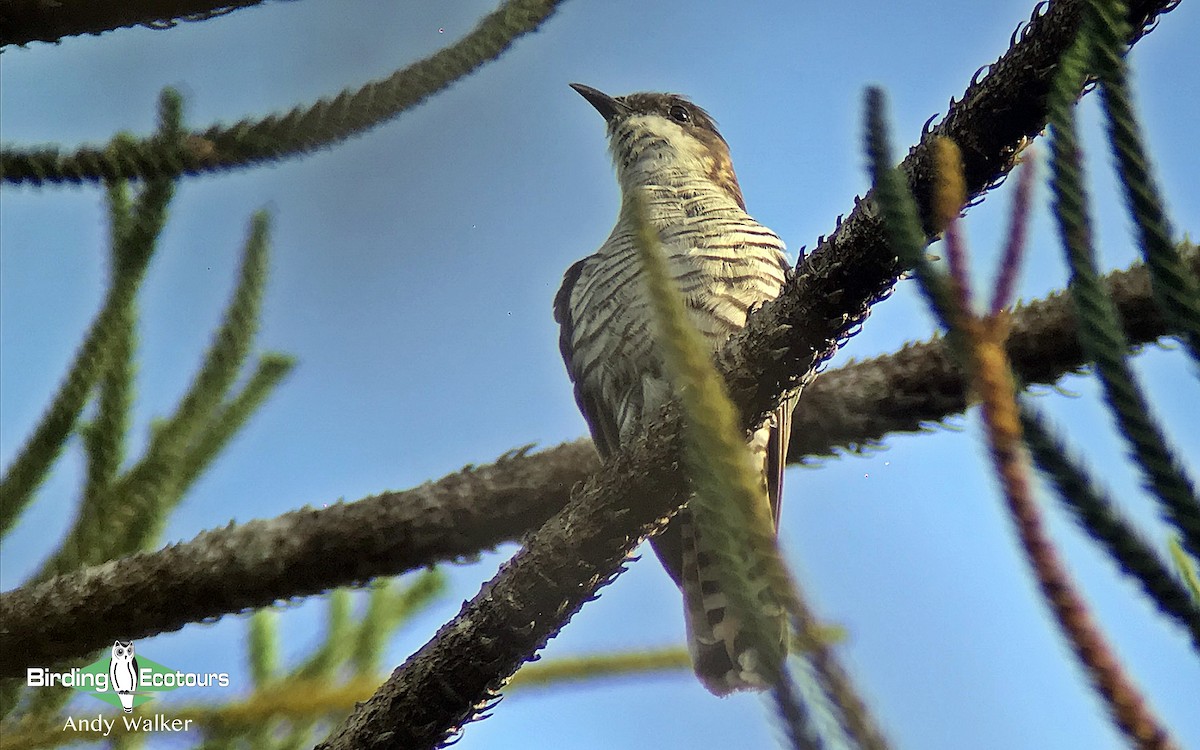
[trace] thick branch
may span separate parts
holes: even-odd
[[[808,457],[833,455],[844,450],[854,451],[879,442],[888,434],[921,431],[925,425],[965,411],[968,405],[962,372],[940,339],[908,344],[892,354],[847,364],[820,377],[809,387],[794,414],[789,459],[794,464]],[[1018,377],[1025,385],[1050,384],[1088,364],[1076,337],[1076,313],[1071,298],[1061,291],[1046,298],[1021,305],[1013,311],[1006,345],[1008,356]],[[1129,269],[1114,272],[1105,277],[1107,289],[1118,309],[1126,336],[1132,345],[1143,345],[1167,334],[1167,325],[1151,298],[1149,277],[1144,266],[1137,263]],[[1200,276],[1200,250],[1194,245],[1183,248],[1185,264]]]
[[[562,0],[508,0],[482,19],[471,32],[450,45],[385,77],[309,104],[298,105],[285,113],[245,119],[231,125],[216,125],[169,140],[115,138],[103,146],[84,146],[67,155],[56,146],[27,148],[0,147],[0,179],[17,183],[105,181],[167,177],[243,167],[307,153],[339,143],[399,115],[504,53],[518,38],[540,27]]]
[[[123,27],[142,25],[165,27],[173,25],[178,21],[202,20],[231,12],[237,9],[259,4],[263,0],[135,0],[117,3],[91,0],[4,0],[0,5],[0,45],[17,44],[23,45],[33,41],[54,42],[69,36],[100,33]]]
[[[395,514],[386,514],[386,496],[322,511],[299,511],[279,519],[209,533],[194,542],[150,555],[143,555],[54,579],[30,590],[17,590],[5,596],[0,611],[0,654],[21,654],[35,664],[40,653],[47,662],[85,652],[112,639],[116,634],[90,629],[93,637],[72,642],[70,638],[82,620],[79,602],[86,601],[89,615],[96,613],[95,605],[115,593],[116,604],[108,611],[129,614],[128,604],[144,602],[139,611],[143,624],[136,633],[144,634],[177,628],[185,622],[342,584],[380,574],[401,572],[405,565],[424,564],[440,558],[436,555],[469,554],[517,534],[560,506],[568,488],[594,465],[590,452],[582,443],[530,457],[517,459],[520,463],[483,468],[500,485],[509,480],[508,470],[544,471],[540,478],[523,485],[518,481],[511,483],[516,490],[510,527],[504,513],[484,502],[493,496],[468,490],[462,497],[470,497],[470,501],[456,506],[438,504],[442,501],[425,500],[432,505],[422,506],[419,498],[430,486],[413,491],[417,495],[403,499],[423,509],[410,515],[398,506]],[[823,248],[799,277],[789,294],[822,295],[821,288],[837,294],[836,279],[830,279],[829,267],[838,265]],[[944,417],[954,400],[909,398],[912,425]],[[519,650],[505,657],[512,668],[552,633],[534,619],[523,620],[532,629],[516,644],[508,643]],[[896,371],[899,381],[883,390],[895,397],[898,392],[913,394],[929,391],[930,378],[919,376],[907,377],[912,371],[903,366]],[[836,388],[838,375],[830,372],[812,388],[802,405],[802,413],[824,402],[818,390],[844,395],[855,387]],[[572,606],[576,606],[597,587],[600,579],[588,574],[585,583],[568,585]],[[590,545],[577,546],[570,539],[559,551],[558,563],[586,553],[590,557],[596,550]],[[154,596],[177,577],[188,581],[186,596],[169,595],[165,600]],[[408,545],[399,553],[394,540],[407,537],[436,539],[432,549]],[[207,606],[181,618],[166,615],[191,599]],[[836,243],[843,250],[854,250],[845,227],[853,227],[854,215],[826,248]],[[867,430],[845,437],[844,443],[859,443],[883,432],[865,423]],[[577,535],[596,527],[574,525],[587,520],[576,513],[561,518]],[[474,539],[457,549],[441,540],[447,532]],[[874,407],[850,403],[837,411],[843,415],[870,413]],[[635,532],[619,531],[623,547],[632,546],[633,538],[653,522],[649,522]],[[811,351],[831,349],[837,334],[810,345]],[[832,330],[845,329],[852,316],[824,321]],[[455,476],[433,485],[433,490],[454,485],[455,479],[470,483],[469,477]],[[211,565],[216,573],[209,582],[192,575]],[[390,552],[382,549],[377,538],[374,547],[363,536],[386,536]],[[187,569],[185,550],[207,562]],[[1027,63],[1024,68],[1014,64],[1018,71],[1049,71],[1049,66]],[[210,556],[203,550],[207,544],[224,551],[224,563],[220,562],[221,554]],[[610,574],[617,566],[611,553],[598,566],[608,565]],[[440,528],[435,520],[421,518],[426,515],[436,518],[440,512],[442,518],[453,520]],[[483,683],[485,687],[512,669],[505,667]],[[249,581],[226,575],[240,567]],[[275,579],[268,576],[262,562],[275,566]],[[853,366],[858,375],[870,371],[865,364]],[[113,622],[113,618],[88,618],[91,623]],[[271,579],[279,588],[254,583]],[[944,384],[949,377],[944,368],[938,368]],[[469,509],[487,510],[473,519]],[[463,718],[471,713],[459,699]],[[858,284],[859,296],[848,301],[862,300],[863,284]],[[1050,359],[1032,354],[1029,359],[1035,362]],[[876,280],[875,289],[886,288],[886,282]],[[986,115],[974,126],[986,127]],[[941,355],[930,354],[930,362],[936,362]],[[273,552],[266,558],[260,552],[268,548]],[[661,498],[655,504],[670,510]],[[416,529],[405,528],[409,517]],[[474,534],[485,527],[493,533]],[[874,400],[869,391],[865,403],[870,404]],[[1139,310],[1152,310],[1144,301]],[[547,573],[532,576],[546,581]],[[765,310],[756,323],[772,312]],[[812,340],[815,334],[809,330],[806,340]],[[609,487],[609,496],[621,489]],[[987,81],[1001,80],[994,73]],[[38,627],[33,621],[39,621],[49,627]],[[1003,161],[996,166],[1001,172],[1005,165]],[[814,317],[813,322],[819,325],[823,319]],[[868,241],[862,245],[869,250],[872,244]],[[953,393],[953,387],[938,392]],[[1037,379],[1030,372],[1026,380]],[[1069,339],[1055,338],[1056,344]],[[508,606],[520,604],[509,599]],[[293,549],[292,558],[284,553]],[[556,614],[555,621],[566,619]],[[545,571],[555,571],[553,564]]]
[[[473,467],[411,490],[383,494],[318,510],[298,510],[276,518],[204,532],[190,542],[84,569],[0,595],[0,677],[19,675],[30,664],[47,665],[89,652],[120,637],[140,638],[181,628],[187,624],[470,555],[519,538],[563,508],[572,489],[600,467],[590,441],[581,440],[529,455],[519,451],[488,466]],[[874,444],[890,433],[911,432],[965,410],[967,402],[962,375],[939,339],[907,345],[894,354],[854,363],[826,373],[807,388],[793,419],[791,462]],[[1086,364],[1075,340],[1074,308],[1068,297],[1058,294],[1015,310],[1007,349],[1023,382],[1048,384]],[[1121,312],[1130,342],[1149,343],[1166,333],[1166,326],[1151,299],[1148,275],[1141,265],[1109,275],[1107,285]],[[1194,246],[1186,252],[1186,262],[1200,276],[1200,252]]]
[[[484,710],[515,671],[535,654],[601,586],[613,579],[635,546],[683,503],[682,477],[674,470],[679,460],[678,415],[670,409],[640,440],[619,453],[575,495],[566,508],[548,521],[459,614],[391,676],[370,701],[362,705],[319,747],[331,750],[346,748],[421,748],[437,746]],[[787,389],[804,382],[866,316],[871,304],[886,294],[902,269],[882,237],[880,222],[869,199],[860,204],[838,231],[803,264],[780,298],[765,306],[717,357],[735,401],[747,416],[746,427],[761,421]],[[1061,0],[1032,21],[1024,38],[1005,55],[935,130],[963,145],[968,191],[976,197],[1009,168],[1011,156],[1024,138],[1031,137],[1044,126],[1049,75],[1079,26],[1080,4]],[[917,196],[925,199],[932,167],[926,139],[904,162]]]
[[[319,510],[304,508],[274,518],[203,532],[192,541],[94,566],[0,595],[0,677],[21,675],[29,665],[45,665],[89,652],[117,638],[140,638],[206,619],[425,566],[440,561],[460,559],[521,536],[564,506],[572,485],[598,464],[590,442],[577,441],[531,456],[520,450],[485,467],[468,467],[439,481],[402,492],[386,493],[352,503],[341,503]]]

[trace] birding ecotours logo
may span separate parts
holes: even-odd
[[[68,687],[120,708],[126,713],[132,713],[134,708],[154,699],[158,693],[166,692],[182,687],[228,687],[229,673],[195,673],[178,671],[136,654],[133,642],[116,640],[111,648],[110,654],[89,665],[61,672],[41,667],[28,667],[26,684],[31,687]]]
[[[134,649],[132,641],[121,642],[117,640],[112,648],[109,665],[110,687],[117,695],[124,712],[131,713],[134,699],[137,695],[140,681],[138,662],[134,654]]]

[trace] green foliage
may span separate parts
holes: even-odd
[[[184,130],[179,95],[164,91],[157,134],[141,142],[120,134],[107,146],[61,155],[57,149],[5,149],[0,156],[0,177],[12,182],[105,181],[111,228],[109,291],[47,411],[0,481],[0,536],[13,528],[75,431],[81,435],[87,470],[74,525],[37,577],[44,578],[153,545],[169,513],[295,365],[290,357],[270,352],[248,367],[267,274],[268,221],[260,212],[252,221],[237,284],[218,332],[184,398],[156,428],[147,451],[127,466],[137,349],[137,293],[166,218],[176,176],[259,163],[326,147],[395,116],[499,55],[519,36],[538,27],[556,8],[558,0],[510,0],[458,43],[387,78],[286,113],[192,133]],[[1170,618],[1187,628],[1200,651],[1200,587],[1195,568],[1200,549],[1200,507],[1191,482],[1171,453],[1126,362],[1128,349],[1095,268],[1073,121],[1074,98],[1086,70],[1099,75],[1112,144],[1161,311],[1192,356],[1200,362],[1200,286],[1179,259],[1134,115],[1124,62],[1125,8],[1118,0],[1091,0],[1084,33],[1063,62],[1053,97],[1056,212],[1072,265],[1072,285],[1084,322],[1083,338],[1136,460],[1183,542],[1167,541],[1178,574],[1126,519],[1038,414],[1026,405],[1019,413],[1030,452],[1082,525]],[[804,652],[819,645],[815,627],[780,556],[735,412],[665,270],[653,232],[643,221],[640,247],[663,329],[662,345],[687,418],[687,468],[697,494],[690,506],[705,537],[716,542],[724,590],[767,665],[777,676],[774,698],[794,745],[816,746],[820,733],[784,661],[774,623],[751,593],[765,576],[775,599],[788,610]],[[311,745],[327,722],[339,719],[381,682],[385,644],[445,590],[441,572],[430,570],[398,581],[376,581],[365,591],[338,590],[328,594],[325,636],[290,668],[280,653],[279,612],[264,608],[248,619],[247,654],[253,692],[228,703],[179,707],[175,715],[199,721],[206,747],[298,748]],[[903,173],[892,167],[879,91],[872,91],[868,143],[876,184],[875,194],[897,253],[922,281],[922,290],[959,346],[952,287],[924,255],[925,235]],[[686,665],[681,649],[554,661],[522,671],[517,686]],[[39,691],[2,728],[0,746],[31,748],[64,743],[59,712],[69,692]],[[851,745],[884,746],[850,687],[813,651],[818,681]],[[15,682],[2,686],[4,713],[18,704]],[[142,734],[112,737],[112,747],[137,747]],[[145,180],[132,199],[124,178]]]
[[[338,720],[346,713],[345,695],[362,701],[383,681],[382,660],[383,648],[409,621],[445,592],[446,579],[438,569],[432,569],[405,578],[375,581],[362,593],[340,588],[326,597],[326,625],[324,637],[299,664],[283,672],[278,655],[278,615],[273,609],[256,611],[249,623],[247,655],[254,681],[252,693],[222,707],[220,712],[200,718],[207,740],[228,746],[282,750],[313,746],[323,723]],[[354,614],[355,602],[365,592],[365,606],[360,616]]]
[[[444,593],[446,586],[445,576],[435,567],[420,575],[403,587],[384,581],[372,585],[367,611],[351,641],[352,647],[349,661],[356,675],[378,675],[384,667],[382,660],[383,649],[393,631],[404,624],[431,604]]]
[[[1188,557],[1176,539],[1172,537],[1168,539],[1168,545],[1171,556],[1191,596],[1194,606],[1200,608],[1200,578],[1195,561]]]
[[[517,38],[536,29],[555,11],[561,0],[511,0],[481,20],[474,30],[454,44],[387,77],[292,110],[258,119],[247,118],[228,126],[217,125],[170,141],[115,139],[105,150],[87,146],[64,156],[57,147],[29,149],[9,148],[0,149],[0,179],[17,183],[70,182],[168,177],[250,166],[312,152],[336,144],[391,119],[503,54]]]
[[[727,602],[726,618],[739,622],[748,641],[755,649],[782,724],[793,748],[823,747],[822,733],[785,665],[786,649],[780,637],[778,617],[769,610],[787,611],[806,646],[820,648],[813,624],[779,549],[759,467],[746,443],[739,416],[699,331],[690,323],[682,297],[670,276],[655,229],[648,223],[640,195],[634,205],[639,259],[657,325],[657,341],[662,352],[666,373],[684,413],[684,463],[693,493],[688,503],[698,534],[706,540],[706,549],[717,562],[716,573]],[[847,713],[866,712],[859,700],[837,701],[838,694],[821,685],[849,740],[862,744],[855,727],[872,724],[860,716],[847,718]]]
[[[289,374],[296,364],[291,356],[267,351],[260,357],[255,370],[241,390],[232,396],[224,398],[221,404],[214,409],[212,418],[205,424],[184,457],[179,473],[179,485],[175,494],[182,496],[273,392],[282,380]]]
[[[1200,306],[1199,288],[1170,237],[1169,223],[1150,173],[1130,100],[1124,65],[1125,7],[1118,1],[1092,0],[1081,33],[1064,56],[1054,80],[1049,109],[1054,209],[1071,271],[1070,289],[1078,312],[1080,342],[1102,384],[1111,413],[1130,446],[1132,459],[1183,542],[1171,548],[1184,583],[1180,583],[1158,551],[1124,518],[1096,480],[1068,454],[1064,442],[1031,406],[1022,403],[1017,414],[1027,448],[1081,525],[1126,574],[1134,578],[1163,614],[1185,627],[1200,653],[1200,608],[1185,586],[1200,548],[1200,505],[1192,485],[1156,421],[1127,361],[1130,348],[1095,261],[1075,125],[1077,91],[1089,69],[1099,74],[1112,145],[1151,277],[1155,298],[1167,321],[1195,356],[1196,309]],[[868,147],[879,208],[897,256],[915,271],[928,302],[949,332],[949,342],[963,366],[972,371],[984,365],[966,356],[968,342],[999,322],[999,305],[995,303],[991,321],[971,319],[965,273],[955,273],[956,247],[951,234],[949,244],[953,281],[935,271],[924,254],[925,236],[904,174],[893,166],[883,116],[882,94],[874,89],[868,93]],[[1115,660],[1097,655],[1106,647],[1080,604],[1070,604],[1069,582],[1053,586],[1054,550],[1039,543],[1027,548],[1048,601],[1127,736],[1169,740]],[[997,470],[1006,489],[1021,486],[1019,459],[1006,463],[997,452]],[[1037,519],[1021,511],[1019,503],[1011,506],[1026,545],[1037,539]],[[984,393],[986,419],[997,419]],[[1001,278],[1000,287],[1008,288],[1012,279]],[[1010,264],[1016,256],[1005,252]]]
[[[32,499],[75,430],[81,434],[87,469],[75,520],[59,548],[33,578],[37,580],[142,549],[152,544],[170,510],[293,366],[289,357],[267,353],[241,392],[229,393],[249,354],[256,328],[266,276],[267,222],[263,213],[254,218],[239,282],[222,325],[199,372],[175,413],[160,425],[144,455],[129,468],[124,467],[134,392],[137,316],[136,293],[156,246],[174,190],[173,178],[148,179],[131,201],[126,184],[112,181],[107,187],[110,227],[110,274],[108,294],[63,384],[45,416],[7,471],[1,487],[3,531],[9,531]],[[157,143],[177,141],[183,132],[181,98],[169,89],[162,95]],[[54,712],[71,693],[44,689],[31,697],[26,714],[43,715]],[[0,690],[5,714],[16,706],[20,685],[8,680]],[[95,403],[93,418],[80,425],[79,419],[88,403]]]
[[[782,567],[761,477],[741,431],[739,418],[701,336],[687,318],[685,305],[669,274],[655,230],[646,222],[640,202],[637,209],[639,254],[658,326],[658,339],[668,376],[678,394],[685,416],[685,460],[694,495],[688,506],[695,518],[697,529],[720,559],[718,567],[723,590],[729,599],[729,616],[742,623],[770,676],[781,672],[785,654],[774,618],[764,614],[764,606],[752,593],[761,589],[763,570]]]
[[[275,680],[280,667],[278,628],[278,612],[271,608],[265,608],[255,611],[248,622],[247,646],[249,671],[255,688],[260,688]]]
[[[1058,77],[1058,97],[1052,111],[1057,157],[1054,161],[1057,215],[1077,273],[1071,287],[1074,294],[1084,296],[1080,308],[1095,312],[1084,315],[1084,341],[1093,358],[1100,347],[1106,364],[1096,368],[1101,377],[1115,372],[1115,402],[1119,423],[1131,422],[1137,455],[1149,454],[1151,470],[1139,464],[1179,528],[1194,526],[1200,514],[1189,500],[1190,483],[1169,452],[1125,361],[1128,349],[1109,298],[1091,256],[1090,231],[1086,216],[1086,200],[1074,156],[1078,153],[1073,127],[1075,93],[1084,73],[1088,35],[1075,44]],[[1113,505],[1102,485],[1066,453],[1065,440],[1028,404],[1021,404],[1020,416],[1032,457],[1058,490],[1059,496],[1091,538],[1100,544],[1123,572],[1136,580],[1161,611],[1188,629],[1199,649],[1200,619],[1160,553]],[[924,294],[949,334],[951,344],[956,344],[952,293],[948,282],[927,259],[915,203],[906,189],[904,174],[892,167],[882,116],[881,93],[868,93],[868,149],[875,172],[876,193],[897,255],[914,268]],[[1140,189],[1131,206],[1151,195],[1157,207],[1134,212],[1135,223],[1142,227],[1142,216],[1164,217],[1160,200],[1152,189]],[[1146,165],[1145,156],[1118,161],[1119,170],[1128,183],[1126,160]],[[1127,112],[1120,130],[1129,130],[1137,124]],[[1172,244],[1168,256],[1178,258],[1183,254]],[[1139,230],[1143,237],[1156,235],[1153,228]],[[1165,497],[1157,491],[1160,486],[1170,491]],[[1148,178],[1134,178],[1136,184],[1145,184]],[[1140,142],[1135,131],[1127,140]],[[1167,227],[1165,218],[1151,221]]]
[[[110,232],[109,292],[50,408],[6,472],[0,487],[0,534],[14,527],[75,431],[81,435],[87,470],[75,519],[64,541],[33,578],[40,580],[153,546],[168,515],[296,364],[289,355],[265,352],[238,386],[253,347],[267,274],[269,226],[265,212],[253,216],[237,282],[221,323],[187,391],[171,414],[155,422],[149,447],[130,463],[127,455],[135,388],[138,317],[136,295],[165,223],[179,168],[156,170],[131,197],[129,184],[108,174],[128,169],[131,148],[161,155],[190,142],[183,125],[181,97],[168,89],[161,98],[159,132],[143,144],[119,134],[104,154],[110,161],[92,176],[105,175]],[[400,581],[375,581],[369,588],[362,616],[353,614],[355,596],[345,588],[328,594],[326,635],[298,665],[285,670],[280,652],[278,613],[266,608],[249,618],[247,656],[254,689],[249,695],[216,706],[181,706],[172,715],[194,719],[202,729],[204,747],[298,748],[312,745],[323,723],[342,718],[355,701],[366,699],[382,680],[384,648],[400,629],[444,592],[445,578],[433,569]],[[88,737],[86,733],[63,734],[61,710],[74,693],[66,688],[23,691],[19,680],[7,680],[0,687],[3,721],[0,747],[51,747]],[[679,668],[680,652],[674,648],[665,652],[629,653],[530,670],[527,680],[538,685],[588,675]],[[513,2],[481,24],[489,39],[437,59],[443,64],[476,66],[492,45],[507,46],[510,36],[537,25],[553,9],[555,2]],[[120,734],[108,739],[114,747],[138,747],[141,734]],[[429,94],[414,90],[406,107]],[[79,658],[79,665],[97,658],[95,654]]]
[[[110,369],[109,360],[116,357],[115,370],[104,389],[106,396],[99,418],[112,420],[122,398],[129,398],[111,381],[120,379],[120,369],[129,365],[121,359],[132,345],[132,331],[135,314],[134,301],[152,254],[175,185],[169,180],[150,180],[143,189],[134,208],[129,206],[124,187],[109,186],[112,249],[110,255],[112,267],[110,285],[106,298],[49,408],[0,481],[0,536],[7,533],[33,498],[70,436],[97,383]],[[160,126],[154,142],[164,142],[174,138],[182,123],[177,94],[167,90],[160,101]],[[115,471],[114,461],[120,459],[120,447],[98,439],[93,433],[92,446],[99,451],[89,465],[90,473],[98,479]]]
[[[952,324],[954,305],[948,283],[934,267],[924,250],[927,243],[916,203],[908,187],[906,176],[900,168],[895,167],[885,119],[884,96],[880,89],[872,88],[867,91],[866,124],[866,146],[873,186],[873,194],[884,220],[885,231],[894,251],[906,267],[913,269],[920,283],[920,291],[942,325],[952,337],[958,335]]]
[[[385,678],[381,668],[382,646],[445,591],[445,576],[436,568],[397,579],[375,581],[364,591],[336,590],[326,598],[327,626],[323,637],[298,664],[285,669],[280,651],[279,612],[270,608],[257,611],[247,621],[247,661],[254,688],[248,694],[227,702],[171,706],[171,716],[193,721],[203,737],[202,747],[248,748],[270,750],[311,747],[329,722],[338,720],[347,713],[355,701],[365,700]],[[63,734],[63,717],[55,715],[60,706],[54,705],[49,711],[35,715],[27,712],[17,721],[6,722],[0,736],[0,748],[55,747],[69,741],[100,737],[84,732]],[[140,733],[127,733],[119,722],[108,740],[118,746],[137,744]],[[355,604],[366,599],[361,615],[354,614]],[[547,681],[559,678],[551,674]]]
[[[1109,141],[1118,165],[1118,176],[1125,191],[1144,258],[1151,275],[1153,295],[1161,313],[1180,337],[1195,361],[1200,364],[1200,284],[1183,261],[1172,238],[1164,201],[1155,182],[1132,100],[1125,57],[1126,45],[1124,40],[1129,38],[1128,8],[1123,0],[1090,0],[1085,22],[1085,36],[1091,39],[1091,65],[1101,82],[1101,99],[1109,132]]]
[[[256,331],[267,267],[267,216],[261,212],[253,218],[237,286],[220,327],[193,382],[174,413],[155,430],[145,455],[124,477],[117,490],[123,498],[130,514],[127,524],[120,531],[119,544],[126,549],[137,549],[155,538],[168,513],[180,500],[185,489],[182,480],[185,466],[194,476],[203,465],[204,456],[197,454],[197,447],[206,431],[229,432],[212,423],[245,361]]]
[[[1055,79],[1049,107],[1051,134],[1051,187],[1054,198],[1054,211],[1071,270],[1070,290],[1078,311],[1080,344],[1093,364],[1115,420],[1146,483],[1181,536],[1184,548],[1200,560],[1200,499],[1160,426],[1151,415],[1149,404],[1128,361],[1129,346],[1112,301],[1105,290],[1095,258],[1075,120],[1075,92],[1099,42],[1108,37],[1090,34],[1103,21],[1094,16],[1066,54]],[[1149,227],[1140,223],[1147,213],[1161,217],[1165,212],[1153,195],[1156,210],[1133,212],[1144,236],[1156,236],[1166,221],[1152,221]],[[1117,160],[1124,183],[1137,182],[1137,175],[1130,175],[1128,160]],[[1146,252],[1157,256],[1177,253],[1169,242],[1165,251],[1156,244],[1146,246]],[[1134,129],[1134,123],[1126,118],[1121,129]],[[1154,287],[1162,289],[1161,269]],[[1147,260],[1154,276],[1153,266],[1164,264]],[[1110,84],[1102,80],[1105,91]]]
[[[1070,455],[1063,437],[1059,435],[1041,414],[1027,402],[1021,405],[1020,418],[1027,445],[1038,468],[1052,484],[1059,497],[1074,515],[1081,528],[1108,553],[1122,572],[1132,578],[1163,613],[1174,619],[1189,632],[1195,649],[1200,655],[1200,600],[1194,599],[1176,578],[1159,552],[1123,514],[1108,492],[1088,469]]]

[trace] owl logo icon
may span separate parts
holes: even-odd
[[[132,641],[123,642],[116,640],[112,648],[109,672],[111,689],[117,693],[125,713],[131,713],[134,699],[139,685],[139,670]]]

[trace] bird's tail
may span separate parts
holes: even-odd
[[[719,563],[706,546],[689,513],[685,511],[677,518],[682,536],[682,560],[680,586],[683,595],[689,650],[697,677],[708,690],[719,697],[740,690],[764,690],[771,686],[767,674],[772,671],[752,644],[738,619],[728,608],[728,599],[719,582],[716,567]],[[789,629],[786,614],[771,591],[766,574],[753,577],[754,591],[749,592],[753,601],[760,602],[773,625],[777,627],[781,653],[786,654]]]

